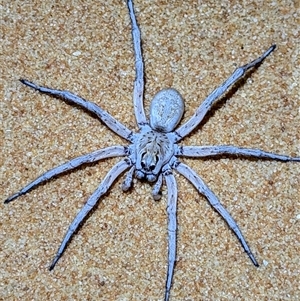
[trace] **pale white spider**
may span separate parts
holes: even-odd
[[[71,104],[76,104],[94,114],[108,127],[115,133],[131,143],[127,146],[111,146],[73,159],[48,171],[5,200],[5,204],[10,202],[42,183],[58,175],[84,164],[98,161],[105,158],[121,156],[125,158],[113,166],[97,189],[91,196],[72,222],[50,267],[51,271],[62,255],[73,234],[98,201],[108,190],[116,179],[129,168],[121,190],[126,191],[131,187],[134,175],[139,179],[144,179],[154,184],[152,195],[155,200],[159,200],[161,187],[164,179],[168,190],[167,212],[168,216],[168,265],[164,301],[169,300],[176,257],[176,245],[177,223],[176,215],[177,193],[177,185],[172,170],[176,171],[190,181],[198,191],[206,197],[210,204],[222,217],[237,237],[245,251],[254,265],[258,266],[257,262],[235,221],[219,201],[215,195],[193,169],[179,161],[177,157],[208,157],[224,155],[238,155],[246,157],[263,158],[282,161],[295,161],[300,162],[300,157],[292,157],[270,153],[262,150],[237,147],[228,145],[212,146],[178,146],[177,143],[193,131],[200,123],[216,101],[226,90],[240,79],[249,68],[256,67],[275,49],[275,45],[271,46],[263,55],[250,63],[236,69],[230,77],[210,94],[197,109],[195,113],[186,123],[175,129],[181,119],[184,112],[184,105],[181,95],[174,89],[170,88],[162,90],[155,95],[151,103],[150,112],[150,120],[146,118],[143,105],[144,83],[144,65],[142,56],[140,32],[134,12],[132,0],[128,0],[127,3],[132,25],[132,34],[135,57],[136,78],[134,84],[133,98],[135,115],[140,132],[136,133],[130,130],[97,105],[67,91],[57,90],[37,85],[21,78],[22,83],[42,93],[49,94],[63,99]]]

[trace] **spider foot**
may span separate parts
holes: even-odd
[[[254,266],[259,267],[259,265],[256,259],[252,253],[253,252],[247,252],[248,255],[250,259],[254,265]]]
[[[53,260],[49,268],[49,269],[51,272],[54,268],[56,264],[60,258],[62,254],[57,254]]]
[[[22,193],[18,192],[14,194],[8,198],[4,201],[4,204],[7,204],[19,197],[20,196],[24,194]]]

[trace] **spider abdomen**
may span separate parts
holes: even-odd
[[[183,115],[184,111],[184,103],[182,97],[178,91],[172,88],[168,88],[160,91],[155,95],[151,103],[150,110],[150,125],[154,130],[165,133],[173,131],[181,119]]]

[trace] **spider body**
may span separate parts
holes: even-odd
[[[141,134],[137,134],[137,143],[135,144],[136,158],[136,170],[135,174],[138,179],[145,179],[150,182],[155,182],[157,179],[163,168],[170,160],[174,154],[174,142],[175,144],[174,134],[166,134],[174,130],[182,118],[184,111],[184,103],[182,97],[179,92],[172,88],[168,88],[160,91],[156,94],[151,102],[150,111],[149,125],[144,126],[141,130]]]
[[[158,176],[162,169],[170,160],[174,154],[174,143],[169,135],[151,129],[141,134],[137,137],[136,150],[136,175],[138,179],[145,179],[150,182],[155,182]]]
[[[291,161],[300,162],[300,157],[293,157],[276,154],[257,149],[245,148],[228,145],[209,146],[178,146],[178,142],[192,132],[200,123],[219,97],[244,75],[246,71],[261,64],[265,58],[273,52],[276,46],[272,46],[258,58],[251,62],[236,69],[228,79],[207,96],[191,118],[183,124],[177,127],[184,113],[184,104],[179,92],[171,88],[162,90],[154,96],[150,109],[150,119],[146,117],[143,105],[144,83],[144,68],[141,47],[141,37],[139,28],[136,21],[132,1],[128,0],[127,4],[132,26],[132,34],[135,59],[136,78],[134,84],[133,99],[135,115],[139,130],[136,134],[95,104],[67,91],[43,87],[24,79],[20,80],[22,83],[40,92],[60,98],[71,104],[79,106],[96,115],[107,127],[130,143],[128,146],[112,146],[80,156],[69,161],[46,172],[4,201],[8,203],[25,194],[38,185],[56,176],[76,168],[81,165],[113,157],[124,157],[114,165],[71,223],[56,254],[50,266],[50,270],[53,269],[65,250],[72,236],[79,226],[99,200],[109,189],[115,180],[127,170],[127,174],[121,188],[125,191],[131,187],[134,176],[154,184],[152,193],[155,200],[160,199],[160,192],[164,178],[167,189],[168,241],[168,264],[164,300],[169,300],[173,277],[176,258],[177,216],[177,186],[173,171],[177,172],[189,180],[200,194],[204,195],[210,204],[221,216],[239,240],[243,248],[254,265],[259,265],[237,224],[216,196],[194,170],[180,161],[178,157],[188,157],[201,158],[225,155],[249,157],[261,159],[276,160],[286,162]]]

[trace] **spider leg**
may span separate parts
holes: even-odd
[[[19,79],[22,83],[40,92],[46,94],[61,98],[72,104],[76,104],[90,112],[94,114],[108,127],[114,132],[123,138],[131,142],[132,142],[133,132],[126,127],[121,123],[114,118],[107,112],[103,110],[97,105],[78,96],[68,91],[64,90],[58,90],[41,86],[29,81],[24,79]]]
[[[229,78],[212,92],[203,102],[198,108],[192,117],[188,121],[178,128],[175,132],[177,135],[176,141],[180,140],[189,134],[195,128],[196,128],[203,119],[207,113],[211,108],[215,102],[230,86],[234,84],[244,75],[246,71],[253,67],[257,66],[262,63],[265,58],[270,55],[270,54],[276,47],[276,45],[272,45],[267,51],[263,53],[263,55],[249,63],[240,67],[235,70]]]
[[[142,55],[141,42],[141,35],[139,27],[136,20],[133,4],[132,0],[127,0],[127,4],[130,16],[132,28],[132,34],[133,44],[135,56],[135,64],[136,76],[134,84],[133,98],[135,114],[137,123],[140,129],[144,125],[148,123],[144,110],[143,102],[144,90],[144,64]]]
[[[95,162],[102,159],[111,157],[124,156],[127,154],[126,148],[122,146],[112,146],[83,155],[75,158],[69,161],[46,172],[24,187],[16,193],[11,196],[4,201],[4,203],[8,203],[14,200],[20,196],[25,194],[32,189],[38,185],[58,175],[70,170],[74,169],[79,166],[83,164]]]
[[[293,161],[300,162],[300,157],[292,157],[284,155],[275,154],[275,153],[268,152],[258,149],[245,148],[228,145],[220,145],[216,146],[183,146],[178,148],[174,153],[179,156],[192,157],[205,157],[223,155],[238,155],[255,158],[262,158],[274,160],[285,161]]]
[[[129,190],[132,184],[133,180],[133,175],[135,170],[135,166],[134,164],[128,172],[127,171],[126,177],[122,184],[122,189],[124,192]]]
[[[124,159],[113,166],[111,170],[107,174],[101,183],[95,191],[90,197],[74,219],[69,227],[67,232],[56,254],[56,255],[49,268],[49,271],[53,269],[65,250],[66,247],[71,238],[74,233],[78,228],[80,224],[97,203],[100,197],[104,195],[119,175],[129,168],[132,164],[129,159]]]
[[[163,178],[161,173],[158,177],[158,178],[152,190],[152,195],[154,200],[156,201],[160,200],[161,196],[161,192],[160,192],[162,185]]]
[[[210,204],[223,218],[239,240],[246,253],[247,253],[253,264],[257,267],[259,266],[244,237],[236,222],[231,216],[229,212],[225,209],[216,196],[208,187],[195,171],[188,166],[180,162],[178,162],[172,167],[176,170],[192,183],[197,190],[206,197]]]
[[[164,172],[164,177],[166,182],[168,193],[168,203],[167,205],[168,223],[168,269],[166,282],[165,295],[164,300],[167,301],[169,300],[170,292],[174,271],[176,256],[176,248],[177,226],[177,184],[175,178],[170,169],[169,169]]]

